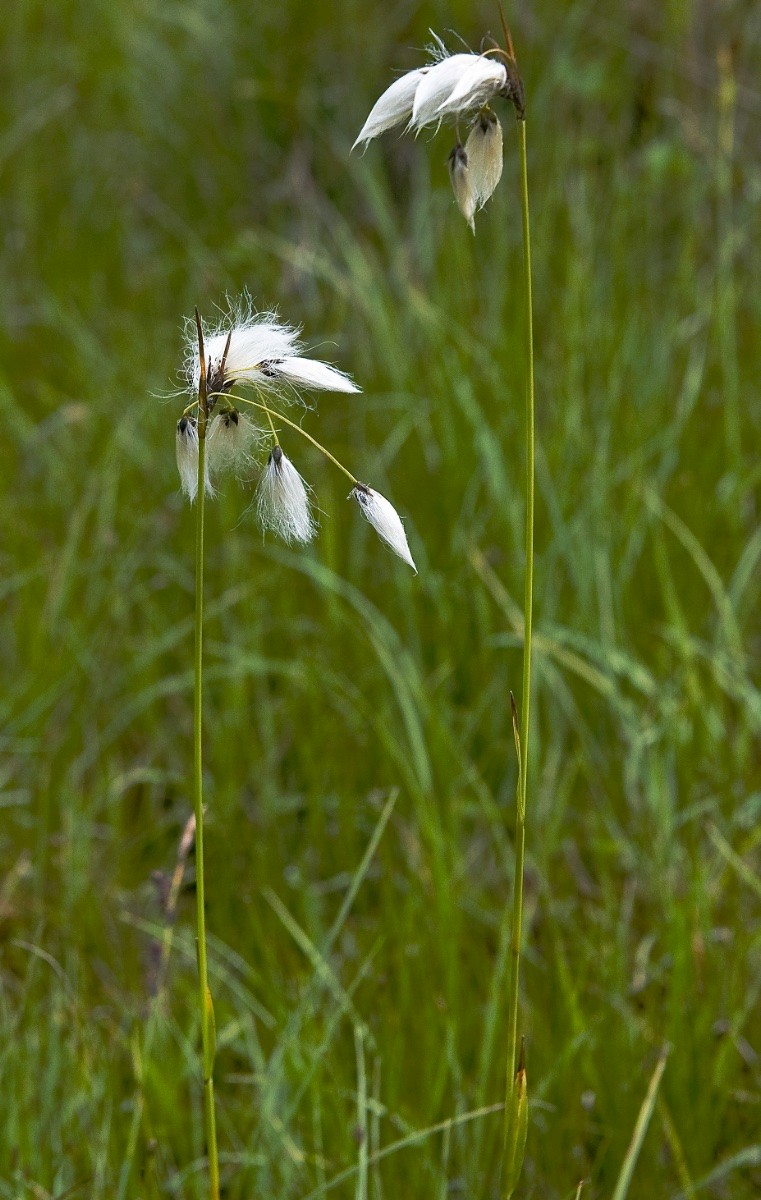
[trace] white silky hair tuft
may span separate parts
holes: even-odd
[[[298,352],[298,330],[293,327],[280,323],[273,313],[257,314],[252,312],[240,324],[230,325],[228,321],[204,337],[207,379],[220,390],[239,381],[265,386],[272,383],[266,364]],[[200,380],[198,345],[194,325],[188,329],[189,351],[186,357],[188,381],[192,390],[197,392]],[[229,345],[226,358],[224,354],[229,338]],[[224,378],[221,370],[224,357]]]
[[[204,332],[207,387],[210,395],[228,392],[236,383],[253,385],[261,389],[278,392],[283,400],[294,400],[294,388],[301,387],[344,392],[356,392],[360,390],[344,372],[318,360],[301,357],[303,346],[299,339],[300,330],[281,322],[274,312],[256,313],[248,296],[244,295],[242,299],[217,326]],[[185,373],[190,391],[197,392],[200,384],[199,348],[195,323],[188,320],[186,327]]]
[[[276,445],[272,450],[259,482],[256,499],[257,515],[263,530],[273,532],[288,544],[295,542],[306,544],[314,538],[318,526],[312,514],[306,483],[280,447]]]
[[[503,136],[501,124],[494,113],[486,110],[480,114],[471,130],[465,145],[471,182],[477,196],[477,207],[481,208],[489,199],[498,185],[503,170]]]
[[[369,141],[411,117],[416,90],[423,77],[431,68],[425,67],[408,72],[393,82],[379,98],[371,110],[351,150],[362,144],[367,145]]]
[[[438,111],[457,86],[464,73],[469,69],[478,56],[468,53],[460,53],[443,58],[430,68],[419,84],[415,93],[410,125],[417,132],[432,121],[440,122],[442,114]]]
[[[267,364],[288,355],[296,353],[298,349],[298,332],[295,328],[278,323],[270,319],[258,319],[250,323],[234,327],[230,334],[229,350],[225,361],[224,380],[226,384],[240,381],[260,384],[268,379]],[[208,373],[211,378],[213,368],[220,369],[228,334],[223,331],[211,340],[208,351]]]
[[[407,129],[419,134],[424,127],[434,124],[438,126],[445,120],[455,121],[475,109],[485,106],[492,97],[506,91],[510,82],[507,67],[489,53],[477,54],[470,51],[450,54],[441,38],[432,32],[433,43],[427,48],[432,62],[421,68],[408,72],[395,81],[376,101],[354,145],[367,144],[371,139],[407,119]]]
[[[272,365],[271,369],[275,375],[289,383],[307,388],[349,393],[357,393],[362,391],[347,374],[334,367],[319,360],[289,356]]]
[[[402,521],[392,504],[378,492],[358,482],[349,495],[356,500],[363,514],[384,542],[417,573],[417,569],[411,554]]]
[[[192,504],[196,499],[198,488],[199,440],[196,419],[184,416],[177,422],[176,433],[176,458],[182,492]],[[205,491],[211,498],[215,493],[209,475],[208,455],[204,463]]]
[[[505,87],[507,80],[507,72],[504,65],[494,59],[483,56],[475,56],[462,72],[455,87],[439,106],[436,114],[439,118],[459,116],[474,108],[480,107]]]
[[[468,223],[473,233],[475,234],[474,216],[478,202],[478,194],[473,184],[467,151],[458,144],[450,153],[449,160],[450,177],[455,198],[460,211]]]
[[[210,473],[214,476],[230,472],[240,475],[253,460],[252,452],[257,443],[263,436],[263,431],[257,427],[247,414],[234,409],[228,409],[213,416],[207,431],[207,456]]]

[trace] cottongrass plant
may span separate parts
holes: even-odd
[[[508,33],[508,51],[495,44],[480,54],[468,53],[450,54],[441,39],[435,35],[429,50],[431,62],[398,78],[377,100],[352,147],[364,147],[381,134],[406,122],[406,130],[417,134],[429,127],[439,128],[443,123],[455,124],[457,141],[449,156],[450,177],[457,205],[475,234],[474,215],[489,200],[501,178],[503,162],[503,132],[498,118],[490,103],[500,97],[512,102],[520,122],[525,118],[525,105],[523,88]],[[464,146],[460,137],[461,123],[469,126]]]
[[[268,454],[257,487],[255,506],[261,529],[275,533],[287,543],[309,544],[318,528],[309,488],[281,446],[276,426],[283,424],[318,448],[351,482],[350,496],[385,543],[415,571],[403,523],[390,502],[358,479],[281,408],[300,398],[300,388],[355,393],[360,390],[349,376],[329,364],[304,356],[296,328],[283,324],[273,313],[256,314],[246,297],[214,330],[205,329],[197,311],[187,328],[185,374],[192,399],[176,425],[176,457],[182,492],[196,508],[194,687],[194,802],[196,857],[197,941],[205,1123],[211,1198],[219,1199],[219,1172],[214,1095],[215,1026],[213,1002],[208,979],[205,897],[202,750],[202,683],[204,531],[205,499],[214,496],[220,480],[227,474],[247,475],[262,453]],[[239,395],[239,389],[247,389],[251,395]]]
[[[523,1042],[518,1048],[518,1000],[520,968],[531,679],[534,519],[534,392],[532,282],[526,138],[525,95],[510,34],[503,20],[505,47],[494,43],[481,53],[448,53],[442,40],[434,35],[430,62],[400,77],[378,98],[353,145],[366,147],[373,138],[402,124],[416,135],[426,128],[455,123],[457,141],[449,157],[450,178],[458,207],[475,234],[475,214],[492,195],[502,174],[503,140],[501,124],[490,104],[499,97],[510,102],[516,114],[519,134],[527,369],[525,423],[526,441],[524,635],[521,718],[511,695],[512,720],[518,763],[516,810],[515,861],[511,938],[511,966],[508,1001],[506,1096],[502,1161],[502,1184],[505,1197],[512,1196],[522,1171],[528,1120],[527,1080]],[[460,123],[470,125],[464,146],[460,138]]]

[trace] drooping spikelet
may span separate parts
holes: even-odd
[[[395,80],[376,102],[366,120],[352,148],[362,145],[366,147],[370,140],[412,117],[413,103],[418,85],[430,68],[424,67],[407,73]]]
[[[176,458],[182,492],[191,503],[196,499],[198,487],[199,445],[198,429],[195,418],[183,415],[177,423],[176,432]],[[209,474],[208,456],[204,466],[204,475],[205,491],[208,496],[212,496],[214,491]]]
[[[450,152],[449,161],[450,179],[457,204],[462,214],[475,234],[474,216],[478,201],[478,194],[474,186],[469,165],[468,152],[459,144]]]
[[[417,573],[417,569],[411,554],[402,521],[392,504],[378,492],[361,483],[357,483],[349,495],[356,500],[363,514],[385,543]]]
[[[234,473],[240,476],[253,460],[252,450],[263,433],[254,423],[247,414],[233,408],[217,413],[211,420],[207,433],[207,451],[209,470],[212,476],[228,473]]]
[[[288,543],[296,542],[306,544],[314,538],[318,526],[312,514],[307,487],[299,473],[279,445],[274,445],[258,486],[256,501],[258,518],[263,530],[271,531]]]
[[[495,114],[489,109],[484,109],[479,115],[469,134],[465,146],[472,185],[476,193],[478,209],[482,207],[494,192],[501,177],[503,166],[503,138],[501,125]]]

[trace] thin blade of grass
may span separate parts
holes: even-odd
[[[658,1060],[637,1118],[631,1140],[611,1200],[625,1200],[656,1101],[658,1090],[665,1067],[670,1048],[664,1045]]]
[[[384,1159],[400,1151],[419,1144],[427,1139],[440,1133],[447,1133],[453,1129],[470,1122],[503,1111],[504,1103],[496,1103],[442,1121],[425,1129],[416,1131],[384,1147],[378,1152],[368,1156],[367,1165],[372,1166]],[[307,1194],[302,1200],[314,1200],[325,1192],[330,1191],[355,1175],[358,1169],[355,1164],[341,1172],[319,1188]]]

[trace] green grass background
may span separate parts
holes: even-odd
[[[173,436],[182,321],[196,303],[205,315],[242,290],[302,326],[310,346],[357,377],[362,397],[324,396],[303,424],[404,513],[419,578],[386,552],[346,498],[346,482],[304,446],[283,442],[317,492],[323,525],[315,547],[295,553],[263,540],[246,508],[252,491],[230,486],[208,513],[206,752],[208,916],[219,1047],[216,1076],[225,1197],[496,1197],[500,1114],[466,1115],[503,1098],[507,929],[516,774],[507,693],[520,690],[524,369],[517,133],[505,107],[505,175],[473,238],[456,210],[446,174],[451,131],[416,141],[386,136],[361,157],[348,151],[372,103],[397,70],[416,66],[430,26],[474,44],[500,27],[494,6],[442,0],[261,5],[215,0],[19,0],[2,15],[0,141],[1,630],[0,1197],[204,1196],[191,863],[185,876],[164,989],[152,1000],[158,942],[166,925],[158,897],[191,807],[193,516],[178,494]],[[761,1189],[761,816],[760,565],[761,22],[756,5],[536,0],[508,11],[526,85],[534,246],[538,405],[535,678],[521,1015],[533,1103],[521,1197],[611,1196],[660,1047],[672,1048],[629,1196],[751,1198]],[[374,1160],[380,1150],[450,1118],[464,1119]],[[392,796],[397,800],[372,856],[362,859]]]

